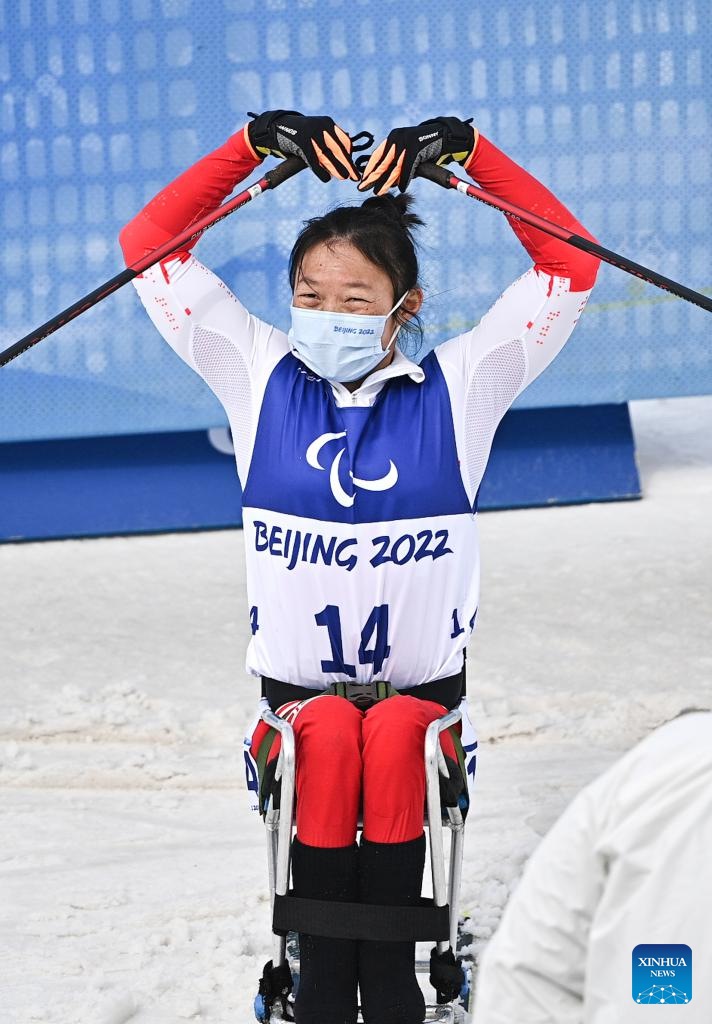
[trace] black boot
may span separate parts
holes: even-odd
[[[364,1024],[422,1024],[425,1012],[425,1000],[415,975],[415,942],[392,942],[360,941],[359,946],[359,983]],[[409,842],[390,844],[373,843],[362,838],[359,864],[360,886],[359,902],[384,905],[405,906],[414,904],[420,895],[425,861],[425,835]]]
[[[357,1017],[358,945],[356,941],[336,939],[300,934],[300,974],[298,990],[295,1001],[295,1019],[298,1024],[355,1024]],[[319,848],[305,845],[295,837],[292,844],[292,871],[294,894],[301,898],[354,902],[358,901],[358,849],[356,845],[338,848]]]

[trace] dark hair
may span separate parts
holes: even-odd
[[[324,243],[328,246],[338,241],[346,241],[387,274],[393,287],[394,303],[405,293],[418,285],[419,267],[412,230],[424,222],[412,211],[413,197],[406,193],[396,196],[389,193],[383,196],[367,198],[360,206],[344,205],[335,208],[324,215],[306,221],[294,244],[289,261],[289,280],[293,291],[301,263],[307,251],[316,244]],[[422,323],[417,315],[408,316],[400,306],[394,315],[402,331],[418,338],[417,349],[422,341]]]

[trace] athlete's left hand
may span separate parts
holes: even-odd
[[[397,184],[401,192],[406,190],[421,162],[430,161],[442,164],[455,160],[465,165],[474,150],[478,137],[477,130],[467,121],[462,121],[455,117],[442,116],[425,121],[416,126],[393,129],[372,155],[363,172],[358,189],[364,191],[373,188],[376,195],[381,195]]]

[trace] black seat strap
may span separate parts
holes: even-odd
[[[399,689],[398,694],[405,696],[413,696],[419,699],[435,701],[450,710],[458,706],[466,691],[465,667],[463,662],[463,668],[455,675],[435,680],[416,686]],[[271,709],[275,711],[288,701],[308,699],[319,695],[323,690],[310,688],[284,682],[267,677],[262,677],[262,696],[266,697]]]
[[[401,942],[406,941],[442,941],[448,939],[450,927],[449,906],[436,907],[431,899],[420,898],[416,905],[404,907],[325,901],[295,897],[291,894],[274,896],[273,930],[276,935],[285,935],[289,931],[331,938]]]

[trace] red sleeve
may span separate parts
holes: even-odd
[[[202,158],[157,194],[120,232],[119,241],[128,267],[219,206],[239,182],[249,175],[261,161],[250,146],[246,126],[229,138],[225,144]],[[177,258],[185,261],[191,248],[199,239],[195,239],[181,251],[171,255],[170,260]]]
[[[502,152],[487,139],[480,134],[473,154],[465,168],[470,176],[482,187],[496,196],[527,209],[582,236],[595,241],[593,237],[558,199],[536,179]],[[571,291],[585,291],[593,286],[600,260],[540,230],[508,217],[508,222],[538,269],[550,275],[571,278]]]

